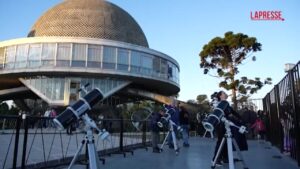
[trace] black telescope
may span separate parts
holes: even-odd
[[[81,98],[71,106],[69,106],[58,116],[53,120],[57,126],[61,129],[63,129],[67,127],[72,123],[80,119],[80,117],[89,111],[93,106],[104,98],[103,94],[102,93],[99,89],[96,88],[94,89],[83,97]]]
[[[205,118],[202,122],[204,128],[208,131],[213,131],[216,126],[221,122],[222,118],[225,114],[224,111],[229,105],[230,104],[226,101],[221,101],[217,106],[212,113],[207,116],[207,118]]]

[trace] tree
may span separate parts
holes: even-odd
[[[201,94],[202,95],[198,95],[196,99],[198,104],[201,105],[202,109],[206,112],[209,112],[211,107],[210,104],[209,100],[208,99],[207,95]]]
[[[254,62],[256,59],[256,57],[252,55],[254,52],[261,51],[261,44],[257,41],[255,37],[248,37],[247,35],[240,33],[235,34],[232,32],[226,32],[224,37],[216,37],[212,39],[209,43],[204,45],[202,50],[199,55],[201,59],[200,67],[204,69],[204,74],[208,74],[210,70],[215,70],[217,74],[214,76],[222,79],[218,86],[227,90],[231,90],[232,94],[232,101],[234,104],[234,109],[238,108],[237,107],[237,91],[240,96],[247,96],[257,92],[260,89],[266,84],[271,84],[272,78],[266,78],[263,82],[258,78],[251,79],[244,76],[239,79],[236,78],[236,76],[239,72],[238,68],[246,59],[251,58]]]
[[[196,99],[198,103],[199,104],[200,104],[204,102],[208,102],[207,97],[207,95],[201,94],[203,95],[198,95]]]

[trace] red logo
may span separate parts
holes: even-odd
[[[256,11],[252,12],[251,10],[250,15],[251,20],[258,20],[256,21],[263,20],[280,21],[284,21],[284,18],[282,16],[282,11]]]

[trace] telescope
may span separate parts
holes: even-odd
[[[225,115],[224,111],[229,105],[230,104],[226,101],[221,101],[215,108],[213,112],[206,117],[208,118],[205,118],[202,122],[204,128],[208,131],[213,131],[216,126],[220,123],[222,119]]]
[[[165,113],[160,119],[161,120],[157,122],[158,127],[163,128],[163,127],[168,125],[169,119],[170,121],[171,115],[169,113]]]
[[[53,120],[56,125],[59,129],[63,129],[68,127],[69,125],[83,117],[97,102],[101,101],[104,97],[102,93],[99,89],[96,88],[94,89],[83,97],[81,98],[71,106],[69,106],[58,116],[54,119]]]
[[[171,126],[169,124],[173,125],[177,127],[177,131],[182,132],[183,132],[183,128],[182,130],[181,126],[177,125],[171,120],[171,116],[175,113],[175,109],[172,107],[170,108],[165,106],[166,111],[167,110],[163,116],[161,117],[160,121],[157,122],[158,127],[163,128],[164,126],[169,127]]]

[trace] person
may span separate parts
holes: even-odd
[[[179,112],[178,105],[176,100],[174,100],[172,104],[173,105],[165,105],[165,107],[168,111],[169,110],[171,111],[169,112],[171,116],[171,121],[173,121],[175,125],[173,125],[173,130],[175,133],[176,136],[177,134],[177,126],[179,126]],[[169,134],[167,139],[168,143],[170,149],[174,149],[172,134]]]
[[[248,138],[252,138],[251,139],[255,138],[255,133],[254,128],[251,128],[251,127],[255,122],[257,118],[257,114],[253,111],[247,108],[247,107],[243,108],[245,109],[243,113],[242,114],[242,119],[248,129],[249,129],[248,134]]]
[[[152,143],[153,153],[159,153],[160,151],[160,149],[158,145],[160,140],[160,134],[159,136],[160,129],[158,125],[157,126],[157,122],[159,122],[161,118],[164,114],[164,109],[160,109],[158,112],[154,112],[151,117],[151,124],[150,129],[151,127]]]
[[[186,107],[180,106],[180,113],[179,111],[180,116],[179,121],[180,121],[180,125],[183,130],[182,132],[183,142],[183,147],[187,147],[191,146],[189,144],[189,114],[187,110],[184,108]]]
[[[48,128],[50,124],[50,120],[49,119],[51,110],[50,112],[50,108],[47,108],[47,109],[44,114],[45,119],[44,117],[43,119],[44,123],[43,124],[44,128]]]
[[[254,128],[254,130],[257,136],[257,139],[261,139],[264,140],[265,126],[263,122],[260,117],[257,117],[256,121],[254,123],[251,127],[252,128]]]
[[[50,121],[49,125],[50,123],[50,127],[55,128],[56,127],[55,124],[52,119],[54,119],[57,115],[56,111],[52,108],[50,114],[51,119],[49,119]]]
[[[284,112],[283,116],[284,117],[280,118],[280,122],[282,126],[283,132],[283,152],[285,155],[289,155],[291,150],[291,140],[290,133],[289,133],[291,128],[292,128],[291,116],[287,113],[289,112]]]
[[[224,136],[226,132],[226,130],[224,125],[225,124],[221,122],[216,126],[217,140],[215,148],[214,155],[212,161],[214,161],[216,157],[219,147]],[[226,139],[223,147],[216,162],[216,166],[221,166],[223,161],[223,163],[228,163],[228,157],[227,146]],[[241,121],[241,116],[236,112],[235,112],[231,106],[227,106],[225,110],[223,110],[225,114],[225,117],[230,120],[231,119],[233,118],[232,115],[240,121]],[[224,91],[221,91],[217,93],[217,99],[219,102],[227,100],[228,96]]]

